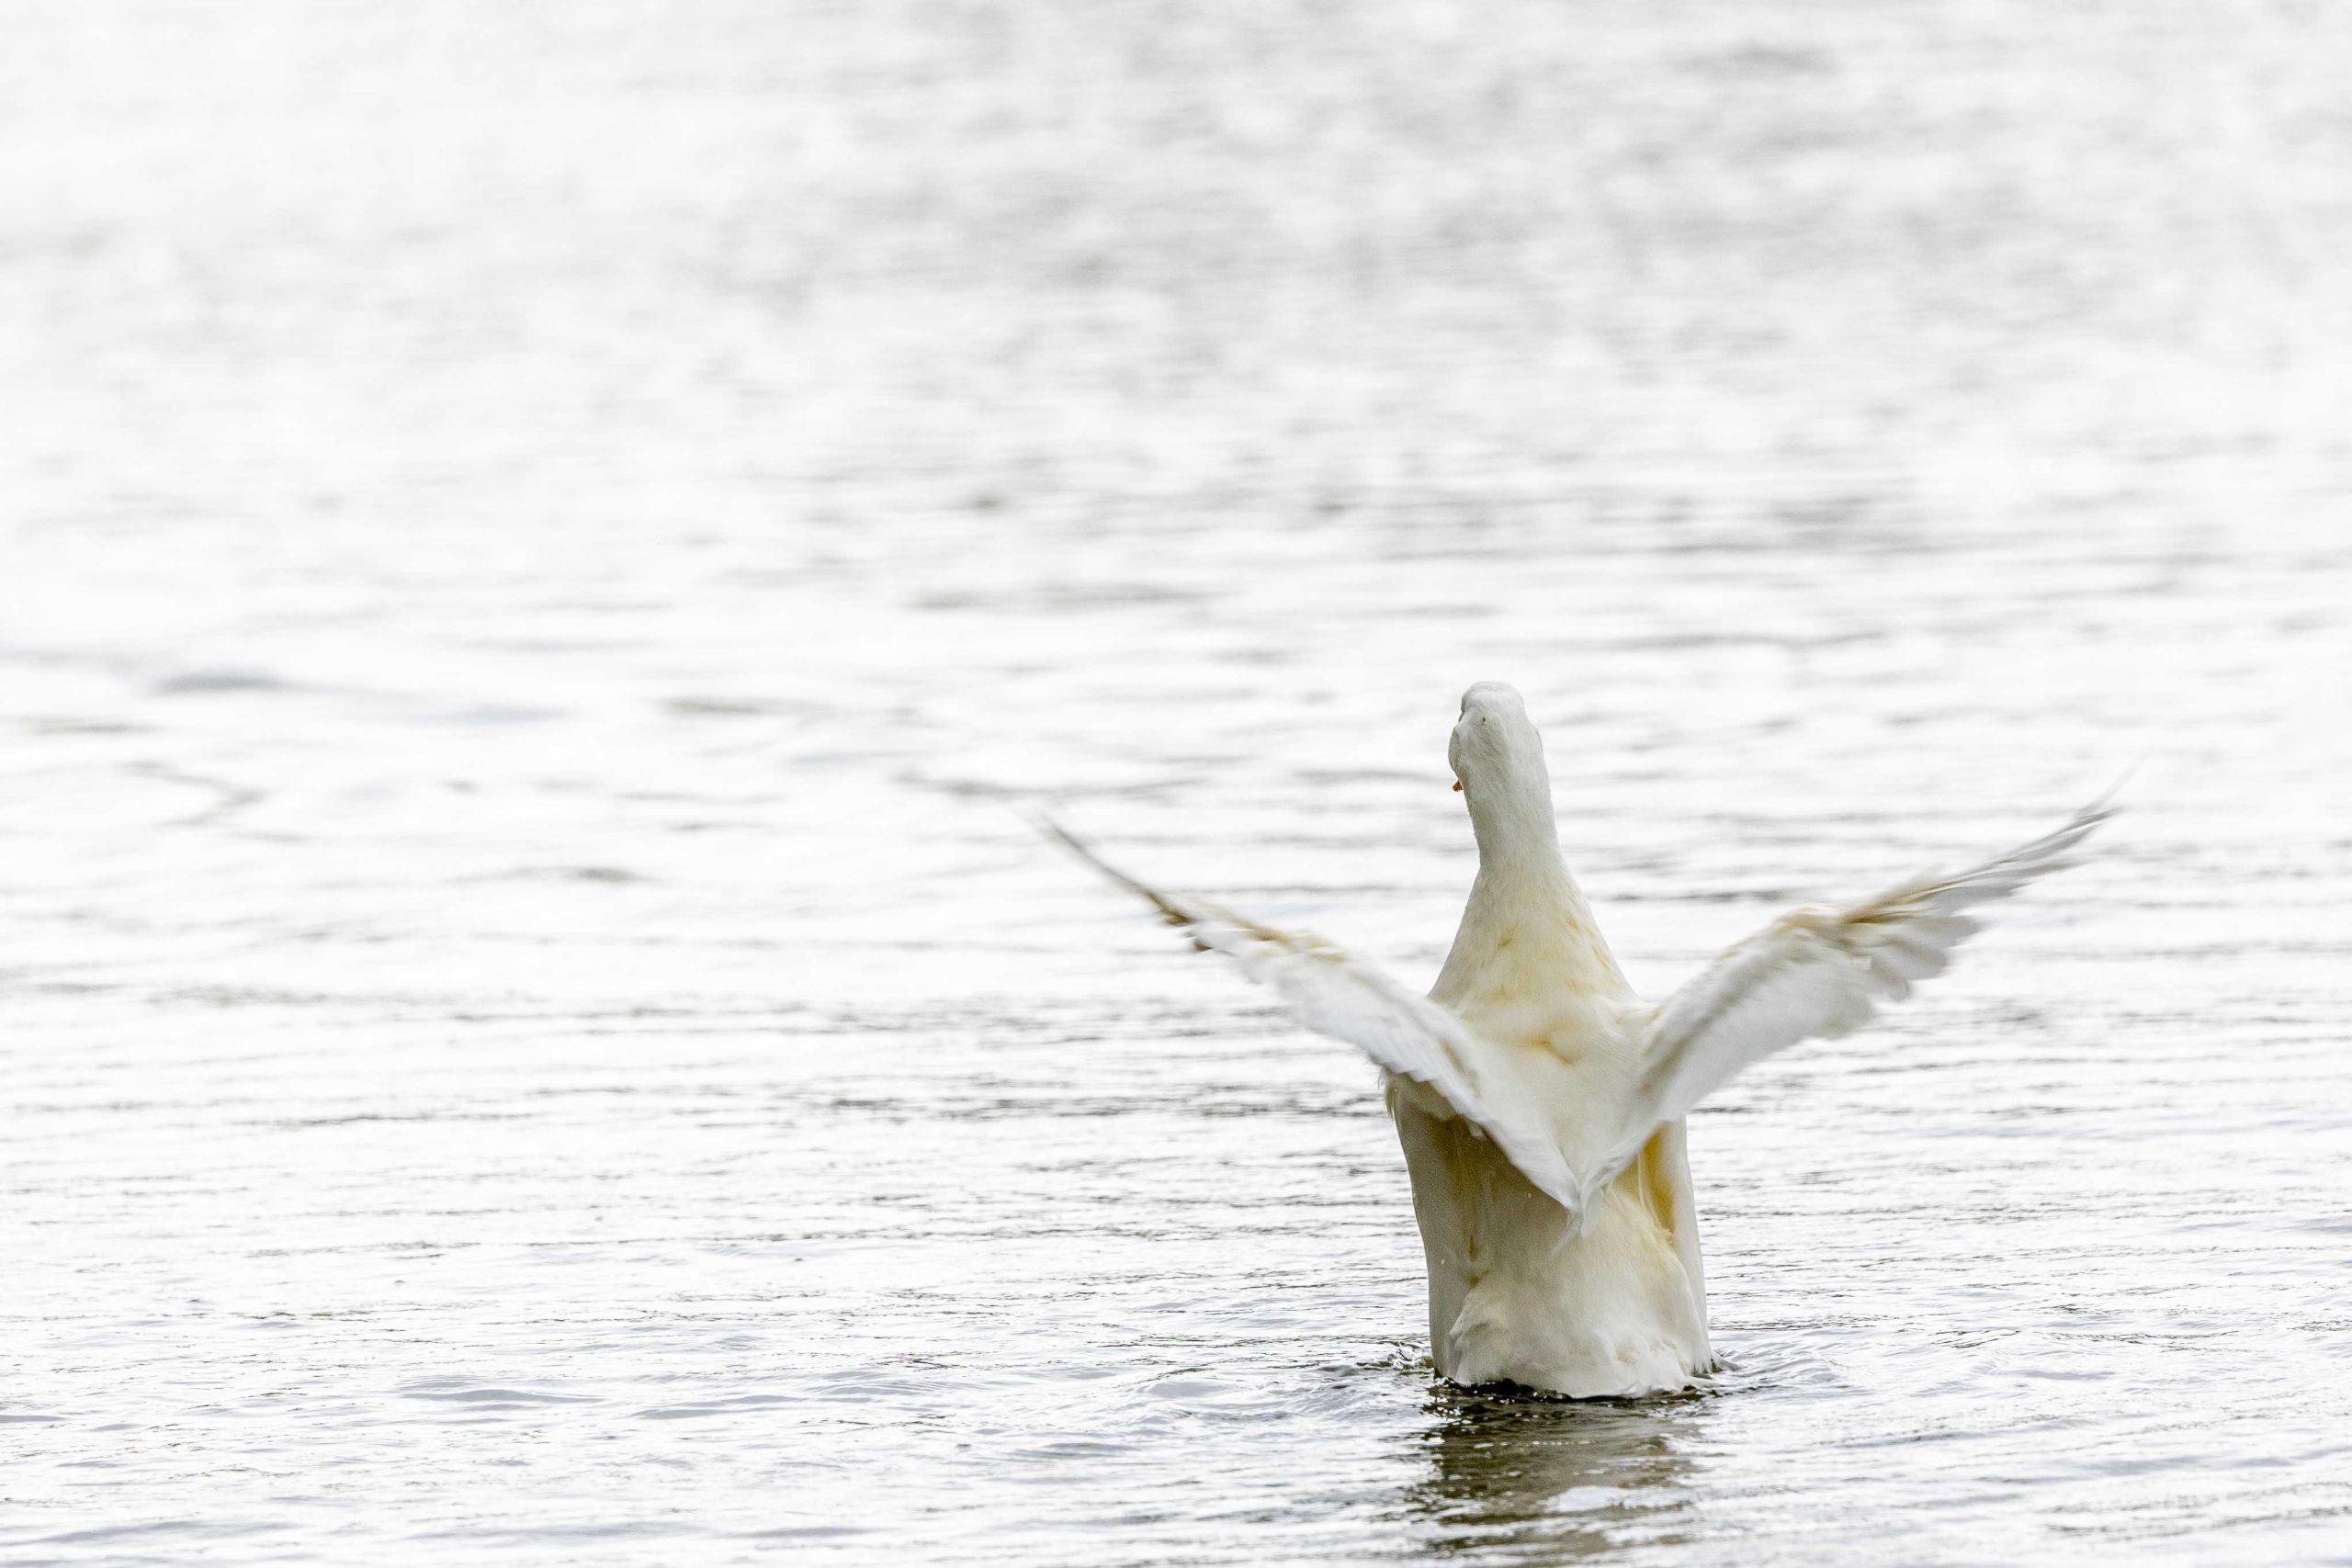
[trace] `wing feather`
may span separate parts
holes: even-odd
[[[1424,1086],[1488,1137],[1530,1182],[1574,1213],[1589,1186],[1579,1180],[1549,1127],[1519,1097],[1498,1092],[1496,1048],[1453,1013],[1313,934],[1271,928],[1210,902],[1150,887],[1113,865],[1057,823],[1040,818],[1038,828],[1119,886],[1149,902],[1200,951],[1219,953],[1236,960],[1250,977],[1274,988],[1304,1027],[1355,1045],[1382,1067]]]
[[[1121,872],[1057,824],[1041,818],[1038,827],[1113,881],[1148,902],[1200,950],[1231,956],[1251,978],[1274,987],[1304,1027],[1355,1045],[1384,1068],[1424,1086],[1489,1138],[1530,1181],[1571,1213],[1571,1235],[1581,1229],[1597,1194],[1627,1168],[1660,1124],[1676,1121],[1745,1067],[1809,1038],[1842,1037],[1867,1023],[1883,1003],[1906,998],[1916,984],[1947,969],[1956,948],[1982,927],[1974,909],[2070,864],[2086,838],[2115,812],[2103,799],[2052,832],[1959,874],[1917,876],[1843,908],[1798,908],[1737,944],[1634,1024],[1643,1034],[1643,1070],[1611,1122],[1618,1130],[1589,1168],[1570,1160],[1557,1130],[1540,1113],[1543,1096],[1514,1074],[1507,1055],[1453,1013],[1312,934],[1270,928],[1213,903],[1154,888]]]
[[[2075,863],[2075,851],[2114,810],[2104,799],[2078,813],[2063,827],[1990,861],[1956,874],[1918,876],[1843,908],[1805,908],[1792,911],[1730,950],[1657,1008],[1647,1032],[1640,1107],[1649,1124],[1679,1118],[1741,1069],[1807,1038],[1841,1036],[1869,1021],[1883,1002],[1906,998],[1915,983],[1944,971],[1956,947],[1982,927],[1973,908],[2007,896],[2034,879]]]

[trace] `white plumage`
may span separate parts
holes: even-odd
[[[1645,1003],[1625,982],[1559,852],[1542,742],[1512,688],[1487,682],[1466,692],[1448,750],[1476,832],[1481,863],[1454,942],[1430,997],[1421,997],[1317,936],[1263,926],[1215,904],[1155,889],[1115,869],[1057,825],[1047,830],[1114,880],[1149,901],[1203,951],[1222,952],[1283,997],[1304,1026],[1357,1045],[1380,1066],[1407,1159],[1429,1267],[1432,1355],[1441,1372],[1461,1383],[1508,1382],[1569,1395],[1623,1395],[1682,1389],[1713,1364],[1681,1118],[1745,1066],[1806,1039],[1846,1034],[1942,968],[1979,923],[1969,911],[2059,867],[2111,811],[2101,802],[2045,837],[1959,874],[1920,876],[1842,908],[1800,908],[1731,949],[1661,1003]]]

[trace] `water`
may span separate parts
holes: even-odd
[[[1425,5],[17,5],[0,66],[0,547],[2,1552],[9,1562],[2352,1562],[2348,766],[2352,768],[2352,282],[2344,16],[2316,6]],[[1724,1375],[1697,1398],[1586,1406],[1484,1400],[1432,1380],[1405,1176],[1363,1064],[1309,1037],[1030,837],[1006,801],[1047,802],[1144,871],[1329,933],[1421,982],[1448,939],[1471,857],[1442,751],[1460,688],[1483,676],[1521,684],[1549,739],[1567,844],[1636,982],[1661,989],[1778,908],[2013,842],[2147,759],[2100,861],[2047,886],[1883,1028],[1768,1064],[1701,1111],[1690,1132]]]

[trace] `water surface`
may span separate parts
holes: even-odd
[[[0,60],[0,550],[1,1551],[11,1562],[1794,1563],[2352,1561],[2351,1061],[2352,455],[2346,26],[2330,7],[1772,5],[107,5],[19,0]],[[1516,682],[1548,736],[1566,841],[1636,983],[1661,989],[1789,902],[1856,891],[2032,834],[2145,758],[2103,859],[2047,886],[1886,1025],[1754,1071],[1691,1124],[1722,1376],[1699,1397],[1622,1405],[1509,1403],[1432,1379],[1406,1180],[1366,1066],[1310,1037],[1030,837],[1007,802],[1047,802],[1145,872],[1330,934],[1419,983],[1434,973],[1472,864],[1442,748],[1463,685]]]

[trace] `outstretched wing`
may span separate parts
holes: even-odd
[[[1533,1185],[1575,1213],[1589,1184],[1577,1179],[1550,1129],[1530,1113],[1522,1099],[1496,1091],[1499,1079],[1494,1047],[1453,1013],[1314,935],[1270,928],[1211,903],[1154,889],[1113,866],[1058,824],[1041,818],[1039,828],[1118,885],[1147,900],[1201,951],[1221,953],[1236,959],[1251,978],[1274,987],[1305,1027],[1355,1045],[1384,1068],[1425,1086],[1487,1135]]]
[[[2074,851],[2114,811],[2104,799],[2083,810],[2062,828],[1991,861],[1952,875],[1921,875],[1842,909],[1806,908],[1792,911],[1734,947],[1657,1007],[1646,1032],[1644,1067],[1627,1139],[1592,1176],[1595,1183],[1610,1180],[1658,1122],[1678,1119],[1743,1068],[1808,1038],[1842,1036],[1866,1022],[1883,1002],[1907,998],[1914,984],[1947,968],[1953,949],[1981,927],[1973,908],[2006,897],[2033,879],[2075,863]]]

